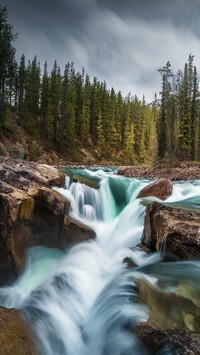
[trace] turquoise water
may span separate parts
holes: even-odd
[[[137,323],[149,319],[149,309],[138,302],[136,279],[141,278],[146,278],[154,285],[162,281],[166,291],[177,288],[184,283],[196,292],[199,290],[199,274],[200,264],[199,260],[188,262],[162,263],[160,254],[147,255],[136,248],[141,238],[144,223],[145,205],[156,198],[136,199],[140,189],[148,184],[148,180],[124,178],[116,175],[111,171],[89,171],[84,168],[84,172],[79,169],[78,174],[98,182],[98,188],[93,188],[78,182],[73,182],[71,178],[67,176],[65,188],[55,188],[63,195],[71,201],[70,215],[91,226],[97,234],[96,240],[82,243],[62,252],[42,247],[31,248],[27,253],[27,260],[22,273],[13,286],[0,289],[0,303],[5,306],[18,308],[35,332],[38,343],[38,347],[41,354],[50,355],[56,354],[65,355],[120,355],[145,354],[149,353],[138,340],[134,333],[134,329]],[[200,181],[175,183],[172,196],[164,202],[169,205],[200,209]],[[129,270],[123,261],[127,257],[131,258],[136,267]]]

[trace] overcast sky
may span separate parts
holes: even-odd
[[[137,94],[141,99],[143,92],[149,102],[153,98],[155,91],[160,92],[160,76],[156,69],[163,66],[170,60],[175,71],[182,68],[190,53],[195,54],[195,63],[200,69],[200,0],[70,0],[2,0],[1,4],[7,6],[9,17],[9,22],[14,26],[14,30],[20,34],[15,44],[18,56],[24,53],[27,59],[33,59],[35,53],[43,66],[46,59],[51,70],[55,58],[62,69],[65,63],[73,61],[76,70],[81,70],[83,65],[92,79],[94,75],[100,80],[105,80],[109,88],[114,87],[116,91],[121,90],[125,97],[130,90],[132,95]]]

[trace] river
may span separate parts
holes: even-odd
[[[192,281],[193,289],[198,288],[198,278],[200,267],[200,261],[168,263],[161,262],[161,256],[158,252],[150,256],[136,248],[140,240],[143,228],[146,203],[154,199],[136,199],[140,189],[148,184],[149,180],[125,178],[115,175],[114,171],[104,171],[100,169],[95,171],[89,170],[77,171],[93,181],[98,182],[100,188],[96,189],[77,182],[73,182],[67,176],[65,188],[55,188],[63,195],[71,201],[70,215],[93,228],[97,236],[95,240],[82,243],[63,251],[40,247],[31,248],[27,253],[26,265],[14,285],[0,289],[0,304],[9,308],[17,308],[31,327],[36,335],[40,352],[45,355],[115,355],[148,354],[148,350],[140,343],[134,333],[135,324],[149,319],[149,308],[138,303],[136,278],[146,279],[155,285],[163,275],[167,275],[168,283],[167,288],[178,286],[181,279]],[[200,181],[174,183],[172,196],[165,201],[168,205],[195,209],[200,208]],[[127,256],[136,264],[135,268],[128,269],[124,260]]]

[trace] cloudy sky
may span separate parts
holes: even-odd
[[[15,31],[20,34],[15,44],[18,56],[24,53],[27,59],[32,59],[36,53],[42,65],[47,58],[51,70],[55,58],[62,69],[65,63],[73,61],[76,69],[80,71],[83,65],[92,79],[94,75],[100,80],[105,80],[109,88],[114,87],[116,91],[121,90],[125,97],[130,90],[132,95],[137,94],[141,99],[143,92],[148,101],[152,100],[155,92],[160,92],[160,78],[157,68],[164,66],[169,59],[175,71],[182,68],[190,53],[195,54],[195,63],[200,70],[200,0],[70,0],[2,0],[1,4],[7,7],[9,15],[9,22],[13,24]]]

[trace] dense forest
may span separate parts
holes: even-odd
[[[75,157],[80,147],[92,150],[99,161],[104,158],[125,164],[144,163],[150,163],[160,160],[166,161],[189,160],[200,161],[200,108],[198,74],[194,62],[194,58],[191,54],[183,69],[174,74],[169,61],[163,68],[158,69],[162,78],[161,99],[156,99],[151,103],[146,103],[144,96],[142,100],[129,94],[124,98],[121,93],[107,87],[106,82],[100,82],[96,77],[91,80],[83,68],[81,72],[75,70],[73,63],[67,63],[62,72],[56,60],[53,67],[49,70],[47,61],[42,68],[36,56],[31,60],[27,61],[23,53],[19,62],[16,61],[14,43],[17,36],[8,22],[8,16],[6,8],[0,5],[0,134],[1,140],[10,128],[10,118],[14,113],[23,128],[27,130],[34,140],[42,139],[47,149],[53,148],[64,157]]]

